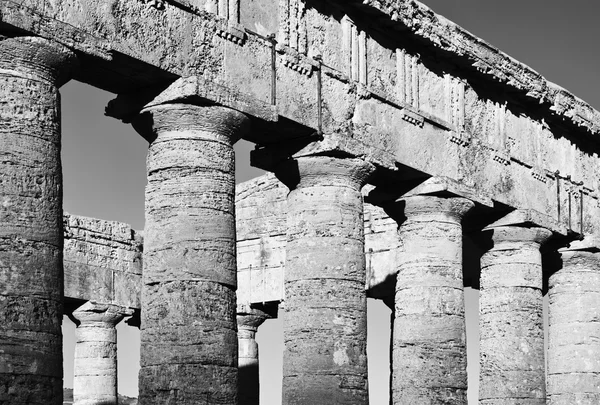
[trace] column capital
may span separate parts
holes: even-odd
[[[237,317],[238,333],[243,330],[255,332],[262,323],[266,320],[272,318],[272,316],[258,309],[253,308],[248,311],[240,312],[237,313]]]
[[[571,266],[584,267],[591,270],[595,270],[600,271],[600,252],[591,251],[587,250],[572,250],[568,248],[558,250],[561,256],[563,265],[563,269],[567,264],[570,268]]]
[[[426,195],[418,195],[398,199],[396,203],[404,206],[404,215],[408,218],[419,216],[451,217],[459,221],[475,206],[474,202],[469,199],[461,197],[441,197]]]
[[[24,36],[22,37],[12,37],[0,39],[0,65],[4,71],[13,71],[15,76],[19,76],[32,79],[41,79],[60,87],[70,79],[78,64],[76,54],[66,47],[53,41],[38,37]]]
[[[370,176],[375,170],[375,166],[371,163],[359,158],[349,157],[337,157],[326,155],[313,155],[294,158],[287,160],[279,165],[275,171],[277,176],[290,190],[312,186],[335,185],[344,185],[352,188],[358,191],[366,184]]]
[[[518,209],[510,212],[501,218],[486,227],[488,229],[503,227],[544,228],[558,234],[566,236],[567,234],[567,230],[566,226],[560,223],[554,218],[546,214],[530,209]]]
[[[133,315],[134,311],[133,309],[112,304],[104,304],[91,301],[87,302],[73,312],[72,316],[83,325],[90,324],[107,324],[113,326],[115,326],[125,317]]]
[[[132,120],[132,127],[150,143],[154,142],[160,134],[165,137],[181,137],[181,131],[195,132],[196,136],[189,134],[188,138],[204,139],[203,133],[210,133],[216,136],[220,141],[233,144],[237,141],[249,130],[250,122],[248,116],[236,110],[221,106],[203,106],[186,103],[179,103],[175,102],[157,105],[142,109],[138,116]]]
[[[544,244],[552,235],[552,232],[546,228],[538,227],[508,226],[500,226],[498,227],[488,228],[484,229],[484,233],[488,234],[491,238],[494,245],[493,249],[497,249],[506,244],[517,244],[530,243],[540,245]]]
[[[580,252],[582,251],[594,253],[600,252],[600,238],[598,235],[588,234],[583,239],[572,241],[566,246],[560,249],[559,251],[562,255],[563,252]]]

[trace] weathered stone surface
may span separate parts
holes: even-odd
[[[284,281],[286,237],[285,218],[287,210],[287,188],[271,174],[267,174],[236,186],[236,206],[238,287],[237,295],[238,303],[248,304],[284,300]],[[365,256],[367,277],[366,284],[368,296],[381,299],[394,294],[395,276],[397,269],[397,251],[399,244],[397,233],[398,224],[380,207],[365,202],[364,210]],[[363,187],[363,195],[368,194],[372,187]]]
[[[271,316],[258,309],[252,309],[248,309],[237,313],[238,339],[238,405],[259,405],[259,369],[258,346],[255,337],[258,327]]]
[[[247,129],[247,118],[241,113],[222,107],[202,107],[186,104],[165,104],[146,109],[134,124],[139,131],[151,131],[154,135],[145,134],[146,139],[154,139],[148,153],[148,184],[146,190],[146,218],[142,299],[140,401],[146,405],[171,403],[186,404],[235,404],[237,396],[237,344],[235,310],[236,269],[234,199],[234,165],[233,144]]]
[[[390,17],[390,22],[407,27],[412,32],[426,40],[436,47],[462,57],[492,80],[519,91],[538,102],[550,102],[551,110],[572,120],[576,125],[585,127],[591,132],[597,133],[600,129],[600,114],[589,105],[571,94],[566,90],[555,84],[548,81],[536,71],[514,59],[461,27],[434,12],[421,2],[412,0],[401,2],[393,0],[368,0],[360,2],[365,6],[372,7],[381,11]]]
[[[71,75],[75,60],[74,54],[64,47],[48,40],[30,37],[12,38],[0,38],[0,146],[0,280],[0,353],[0,403],[13,405],[58,404],[62,403],[62,338],[61,334],[62,308],[62,181],[60,150],[60,98],[58,89]]]
[[[552,405],[583,404],[594,404],[600,402],[600,345],[597,340],[600,330],[598,319],[600,311],[600,255],[591,251],[562,249],[562,269],[550,276],[549,285],[549,319],[548,378],[547,385],[548,403]]]
[[[108,304],[101,304],[90,301],[73,312],[73,317],[80,322],[76,330],[75,359],[73,388],[74,400],[74,405],[117,405],[117,333],[115,327],[125,316],[130,316],[134,313],[132,309]]]
[[[544,79],[541,75],[414,1],[323,1],[317,2],[260,0],[216,6],[217,2],[167,1],[120,0],[114,3],[73,0],[29,0],[18,3],[1,0],[2,22],[9,28],[55,38],[81,52],[86,63],[80,79],[110,91],[138,94],[139,89],[168,86],[181,77],[203,77],[199,94],[217,104],[256,100],[264,107],[242,110],[269,121],[268,130],[247,133],[246,138],[262,145],[284,143],[315,132],[341,137],[340,151],[355,156],[365,156],[382,167],[397,168],[403,165],[432,176],[445,176],[461,186],[472,187],[476,194],[515,208],[534,209],[577,232],[594,233],[597,229],[599,181],[596,174],[599,165],[587,140],[600,130],[600,114],[570,93]],[[276,47],[266,34],[281,38]],[[397,29],[408,35],[398,40]],[[277,111],[277,125],[270,120]]]
[[[542,318],[542,268],[540,246],[551,236],[551,232],[543,228],[511,226],[502,226],[488,230],[493,240],[493,247],[481,258],[480,323],[480,378],[479,399],[481,404],[502,405],[521,403],[542,405],[546,403],[543,319]]]
[[[285,289],[285,305],[283,313],[284,339],[283,403],[287,405],[324,403],[333,404],[364,404],[368,403],[367,386],[366,340],[366,312],[363,206],[360,190],[373,170],[373,166],[359,159],[348,159],[316,156],[289,161],[277,172],[291,190],[288,196]]]
[[[382,208],[371,204],[364,203],[365,253],[367,278],[366,283],[367,293],[370,297],[382,299],[394,295],[395,277],[397,270],[397,249],[399,248],[398,227],[398,223],[387,215]]]
[[[64,297],[82,300],[91,300],[135,308],[140,308],[140,298],[142,270],[142,240],[141,233],[134,231],[129,225],[113,221],[109,221],[65,214],[63,219],[64,233]]]
[[[282,300],[284,295],[284,277],[286,234],[285,220],[287,188],[273,174],[268,174],[236,186],[236,217],[238,285],[237,296],[238,305],[265,302],[277,302]]]
[[[228,21],[229,13],[223,15],[214,11],[206,2],[173,1],[158,9],[148,6],[142,2],[128,2],[129,8],[120,4],[109,11],[100,4],[87,4],[74,1],[63,3],[55,1],[26,1],[25,6],[51,19],[34,18],[24,19],[21,12],[14,11],[2,16],[7,23],[27,29],[37,34],[61,32],[52,26],[51,18],[72,24],[67,33],[78,27],[81,33],[66,35],[61,39],[67,46],[75,46],[92,54],[107,55],[110,42],[112,50],[136,57],[174,73],[188,76],[203,69],[202,63],[186,61],[183,55],[190,55],[197,60],[208,59],[204,68],[211,73],[222,69],[222,62],[210,67],[215,61],[214,55],[224,51],[212,52],[206,38],[220,29],[228,33],[227,24],[241,21],[246,27],[263,35],[278,33],[283,48],[303,55],[316,53],[314,48],[320,48],[328,65],[339,67],[339,74],[353,77],[354,72],[347,66],[339,66],[345,62],[355,63],[352,53],[347,50],[338,50],[340,43],[348,42],[344,36],[341,22],[330,16],[335,8],[323,1],[316,12],[296,0],[289,4],[282,2],[278,14],[276,3],[263,1],[241,2],[235,19]],[[532,69],[517,61],[416,1],[401,2],[374,0],[362,2],[334,2],[344,6],[348,15],[370,11],[379,24],[387,25],[394,36],[395,29],[408,30],[436,49],[454,54],[462,64],[483,73],[489,81],[517,91],[520,98],[538,103],[547,101],[551,107],[548,113],[568,118],[576,125],[594,133],[600,131],[598,114],[593,108],[564,89],[548,81]],[[367,76],[373,91],[383,94],[396,86],[395,64],[376,63],[388,59],[389,48],[373,38],[369,38],[368,69]],[[440,104],[443,111],[443,102],[427,99],[432,94],[444,94],[434,80],[420,80],[425,91],[415,92],[423,99],[416,105],[435,110],[435,104]],[[181,52],[180,58],[168,54],[169,44],[192,52]],[[185,31],[176,28],[187,24],[194,27],[193,34],[183,38]],[[133,14],[148,23],[138,27],[131,24]],[[18,5],[4,0],[3,8],[11,10]],[[215,48],[231,43],[225,39],[216,43]],[[126,24],[128,29],[118,30],[119,23]],[[223,20],[209,21],[216,14]],[[191,50],[193,44],[205,45]],[[32,19],[44,24],[31,24]],[[236,49],[232,42],[229,52]],[[386,94],[388,99],[392,100],[391,94]],[[321,41],[321,36],[329,42]]]
[[[398,232],[399,246],[397,253],[397,274],[392,349],[392,376],[391,399],[394,404],[465,404],[467,384],[466,365],[466,328],[464,314],[464,302],[462,264],[462,218],[474,205],[472,201],[461,198],[443,198],[432,196],[413,196],[400,201],[407,219],[401,225]]]
[[[339,183],[342,171],[334,164],[301,180],[289,198],[299,206],[281,210],[283,198],[261,201],[240,197],[239,256],[235,255],[231,145],[240,135],[261,145],[255,156],[271,156],[270,163],[290,158],[305,162],[318,156],[357,156],[380,167],[376,185],[399,180],[413,193],[457,194],[477,201],[493,219],[504,209],[516,209],[494,225],[494,235],[503,241],[484,257],[482,315],[482,403],[538,403],[543,395],[540,347],[540,291],[539,244],[516,239],[500,225],[540,226],[562,235],[598,233],[600,169],[595,142],[600,129],[600,113],[562,88],[414,1],[164,0],[0,0],[0,21],[4,35],[36,35],[53,40],[77,52],[84,67],[77,79],[118,93],[127,120],[146,103],[128,103],[164,88],[134,123],[153,144],[149,155],[148,218],[150,232],[144,279],[145,347],[142,395],[148,402],[230,402],[235,400],[235,315],[236,261],[245,286],[237,297],[244,303],[286,300],[298,324],[288,323],[287,401],[309,402],[340,401],[340,391],[322,389],[331,385],[356,394],[364,403],[364,271],[362,229],[367,226],[367,281],[371,296],[385,297],[394,275],[394,250],[400,247],[389,238],[393,225],[379,209],[368,209],[370,218],[363,223],[356,186]],[[10,320],[5,326],[9,353],[50,350],[56,355],[60,280],[60,193],[57,88],[69,75],[59,68],[73,55],[61,46],[40,47],[44,39],[8,39],[0,37],[1,91],[6,97],[0,128],[9,135],[1,141],[3,201],[0,261],[6,291],[0,293],[0,311]],[[77,227],[66,249],[76,257],[67,263],[68,298],[104,297],[103,301],[136,304],[137,291],[122,288],[140,277],[135,249],[129,249],[127,236],[98,240],[104,233]],[[402,343],[429,329],[428,338],[460,342],[461,296],[457,270],[426,258],[427,268],[437,270],[420,277],[403,272],[414,284],[397,292],[403,299],[397,321],[410,324],[393,334]],[[464,358],[460,349],[421,352],[427,361],[416,358],[413,344],[397,350],[442,392],[436,401],[461,401]],[[556,401],[591,401],[595,359],[579,366],[585,371],[569,369],[569,350],[556,346],[555,363],[566,369],[550,377],[549,386],[557,386]],[[426,235],[453,253],[459,239],[455,224],[444,223]],[[595,333],[587,323],[576,336],[563,333],[559,324],[553,326],[570,345],[582,346],[576,338]],[[242,131],[241,114],[223,107],[233,108],[262,123],[259,131]],[[49,401],[27,385],[28,374],[17,393]],[[448,364],[453,355],[455,368],[440,377],[432,363]],[[401,390],[414,398],[432,393],[414,385]],[[430,322],[419,313],[445,314],[441,323]],[[5,367],[16,376],[13,366],[29,369],[23,358]],[[55,362],[40,374],[58,376]],[[284,298],[283,270],[286,259],[289,265]],[[199,378],[208,381],[196,391],[189,390]],[[585,392],[574,399],[565,387]],[[290,220],[286,229],[281,218],[287,210]],[[40,346],[36,333],[51,343]],[[15,335],[24,323],[30,332]],[[416,252],[429,244],[414,242]],[[586,299],[595,300],[595,292],[586,292]],[[333,255],[349,255],[345,263]],[[268,209],[264,201],[277,201]]]

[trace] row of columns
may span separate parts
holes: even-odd
[[[480,303],[480,380],[479,403],[499,405],[518,404],[591,404],[600,401],[600,363],[596,360],[600,346],[597,339],[600,328],[598,321],[599,308],[600,254],[591,252],[589,247],[562,249],[562,269],[552,275],[549,284],[549,328],[548,381],[546,385],[543,313],[543,275],[540,248],[553,234],[547,229],[516,224],[512,226],[490,226],[484,232],[492,242],[492,247],[481,257]],[[466,352],[462,268],[462,239],[461,218],[474,204],[466,199],[417,196],[400,200],[406,219],[399,228],[400,248],[395,300],[393,311],[391,404],[466,404]]]
[[[244,114],[225,107],[188,105],[175,101],[143,110],[134,125],[149,141],[144,270],[142,296],[142,360],[140,376],[140,402],[146,404],[235,404],[238,397],[238,357],[247,365],[256,351],[252,342],[253,327],[237,329],[235,295],[236,281],[233,144],[249,130],[249,119]],[[62,187],[60,161],[60,112],[58,87],[65,82],[77,60],[70,50],[42,38],[0,38],[0,112],[0,173],[3,203],[0,237],[0,303],[1,325],[0,401],[16,404],[60,404],[62,387],[60,319],[62,311]],[[361,189],[375,168],[361,159],[324,153],[290,160],[280,166],[277,174],[291,189],[288,198],[284,325],[285,342],[284,404],[367,404],[365,261]],[[474,204],[463,198],[417,196],[401,200],[407,220],[398,228],[402,249],[397,263],[398,277],[395,295],[392,360],[392,403],[465,403],[466,380],[461,218]],[[515,225],[488,228],[494,246],[482,258],[480,309],[481,359],[481,404],[541,404],[546,402],[543,346],[541,245],[552,235],[547,229]],[[550,349],[548,363],[548,399],[552,404],[598,402],[597,332],[598,254],[583,249],[564,252],[564,268],[550,278]],[[76,361],[89,362],[88,352],[103,353],[110,359],[114,352],[113,329],[116,318],[108,307],[89,307],[75,314],[83,320],[79,336],[85,348]],[[87,385],[91,374],[80,373],[76,384]],[[97,367],[113,367],[112,360],[104,360]],[[111,373],[102,376],[112,388]]]
[[[111,304],[104,304],[90,301],[73,311],[70,317],[77,325],[75,333],[74,375],[73,388],[74,405],[114,405],[118,404],[117,379],[117,336],[116,325],[125,318],[133,315],[133,309]],[[238,392],[238,405],[259,405],[259,385],[258,346],[254,336],[258,328],[270,315],[258,309],[250,309],[246,311],[238,311],[237,320],[238,330],[237,335],[239,351],[238,356],[238,365],[239,383],[237,388]]]
[[[179,404],[205,398],[205,403],[233,403],[237,376],[231,369],[235,362],[223,353],[234,353],[233,341],[227,337],[232,328],[234,278],[227,254],[233,247],[214,244],[233,240],[233,172],[227,164],[232,162],[230,146],[244,128],[242,115],[220,107],[200,107],[172,104],[165,108],[175,117],[167,120],[154,109],[143,112],[153,114],[156,141],[150,146],[147,198],[149,259],[145,276],[146,307],[152,302],[150,311],[159,311],[168,294],[154,294],[166,274],[177,285],[168,295],[176,294],[189,283],[215,283],[220,289],[206,289],[207,295],[181,296],[176,305],[200,308],[193,314],[215,334],[222,333],[219,346],[197,342],[195,350],[206,350],[202,356],[179,358],[190,363],[180,367],[209,367],[220,388],[220,397],[209,383],[179,394],[181,377],[169,371],[173,357],[148,373],[143,362],[140,380],[145,403],[163,402],[177,398]],[[285,342],[283,403],[287,405],[322,403],[343,404],[367,403],[365,263],[361,189],[375,168],[361,159],[323,154],[289,159],[275,171],[288,187],[285,304],[282,312]],[[399,200],[406,218],[399,228],[401,247],[397,264],[392,357],[392,404],[466,404],[466,336],[462,267],[462,218],[474,205],[469,199],[416,196]],[[485,231],[494,245],[482,258],[480,308],[481,357],[480,400],[481,404],[544,404],[546,400],[542,307],[542,268],[540,247],[552,234],[548,229],[518,223],[488,227]],[[165,310],[161,319],[145,316],[142,333],[144,344],[156,349],[152,340],[169,341],[167,335],[151,335],[159,321],[173,318],[175,311]],[[190,253],[209,256],[194,263],[210,263],[210,273],[204,274],[184,258]],[[186,246],[186,254],[174,253],[175,245],[169,247],[171,237]],[[195,213],[189,218],[192,204],[198,204],[212,214]],[[164,156],[154,152],[165,141],[170,142]],[[211,301],[211,311],[203,310],[197,299]],[[154,231],[163,246],[154,249]],[[214,172],[229,179],[220,184]],[[221,324],[213,323],[221,307]],[[219,254],[219,260],[210,260],[212,252]],[[189,185],[186,176],[198,176]],[[216,148],[223,148],[218,155],[211,152]],[[210,350],[223,350],[211,357]],[[159,380],[153,375],[169,377]]]

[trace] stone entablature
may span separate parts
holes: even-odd
[[[140,297],[142,266],[142,250],[143,240],[140,232],[133,230],[129,225],[122,223],[73,215],[64,214],[64,280],[65,298],[119,305],[125,307],[140,308]]]
[[[126,120],[177,77],[200,76],[204,84],[196,97],[243,111],[265,127],[244,137],[262,146],[289,145],[290,139],[305,137],[304,141],[284,153],[306,153],[333,148],[357,156],[365,156],[377,166],[399,172],[401,180],[405,170],[446,177],[477,190],[498,202],[518,209],[533,209],[556,219],[575,232],[592,233],[597,229],[593,219],[599,216],[597,164],[588,142],[594,142],[588,134],[598,132],[598,112],[568,92],[552,84],[533,71],[416,2],[360,2],[275,0],[226,2],[215,8],[214,2],[157,2],[128,1],[108,11],[102,2],[58,1],[16,3],[4,0],[0,4],[4,26],[54,38],[80,52],[86,69],[80,71],[78,79],[108,90],[139,95],[139,88],[160,87],[154,92],[146,91],[140,104],[126,103],[130,110],[114,109],[108,113]],[[275,104],[278,115],[276,123],[253,110],[263,112]],[[303,149],[313,132],[324,134],[326,142],[314,143]],[[269,168],[258,153],[254,163]],[[456,58],[446,58],[447,51]],[[529,111],[535,105],[536,115]],[[270,39],[273,33],[279,42]]]

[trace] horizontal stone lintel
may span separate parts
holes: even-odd
[[[73,215],[64,214],[64,234],[65,240],[64,259],[64,298],[98,302],[137,309],[140,305],[140,293],[142,280],[141,271],[141,258],[143,241],[140,233],[133,231],[129,225],[113,221],[109,221]],[[102,249],[102,257],[98,257],[98,248]],[[78,243],[75,250],[73,242]],[[87,255],[85,249],[89,249]]]
[[[88,55],[96,57],[106,61],[111,61],[113,58],[109,41],[95,36],[85,31],[68,24],[45,16],[37,12],[30,8],[9,0],[0,0],[0,29],[3,25],[17,30],[17,33],[26,33],[31,34],[55,41],[76,51],[82,52]]]
[[[344,2],[345,6],[358,6],[372,11],[379,24],[383,23],[400,29],[412,31],[442,50],[452,53],[488,76],[490,80],[520,91],[528,98],[549,104],[550,114],[565,117],[577,127],[582,127],[593,134],[600,132],[600,113],[585,102],[559,86],[547,80],[537,72],[476,37],[454,23],[432,12],[425,6],[414,0],[402,5],[370,0],[362,2]],[[113,60],[111,42],[70,24],[50,18],[31,8],[10,0],[0,0],[0,24],[35,35],[51,39],[71,48],[105,60]],[[170,0],[172,5],[181,9],[182,13],[192,14],[199,18],[211,18],[208,14],[199,10],[190,1]]]
[[[554,185],[542,174],[565,168],[541,167],[532,172],[516,166],[489,165],[482,157],[490,145],[484,145],[485,134],[463,132],[466,128],[438,109],[421,104],[411,106],[378,88],[344,77],[343,66],[325,67],[325,63],[335,64],[331,58],[309,66],[322,70],[308,78],[277,68],[288,55],[287,48],[278,47],[273,61],[272,43],[249,36],[241,47],[215,35],[215,30],[228,22],[207,12],[167,2],[164,10],[150,10],[141,2],[133,0],[116,15],[104,9],[102,3],[89,3],[79,0],[44,9],[35,0],[23,0],[22,5],[8,0],[0,0],[0,11],[3,27],[12,27],[8,35],[22,31],[52,38],[92,57],[84,58],[79,79],[115,92],[115,86],[125,84],[123,92],[134,92],[154,86],[173,84],[157,97],[160,91],[138,107],[180,99],[187,102],[194,99],[226,106],[257,118],[262,123],[278,123],[263,127],[257,123],[258,130],[249,132],[248,138],[263,145],[279,142],[286,145],[292,143],[297,132],[339,134],[336,146],[326,139],[320,142],[310,140],[298,150],[292,152],[297,155],[329,152],[347,153],[393,171],[403,165],[427,175],[446,175],[455,179],[478,176],[477,185],[491,194],[494,200],[512,207],[533,208],[548,214],[564,209],[554,196]],[[409,16],[432,26],[431,35],[439,35],[441,28],[449,28],[472,49],[448,49],[459,57],[468,59],[470,51],[506,55],[460,30],[458,26],[426,10],[423,5],[410,1],[403,5],[391,4],[381,13],[373,2],[364,2],[375,15],[386,18],[390,24],[404,25],[410,30],[414,28]],[[547,95],[567,100],[559,106],[566,116],[594,123],[597,112],[590,107],[576,113],[571,107],[580,101],[571,94],[552,86],[531,70],[524,70],[523,78],[540,78],[546,85]],[[534,184],[526,184],[539,198],[531,198],[501,185],[500,171],[504,178],[522,183],[536,179]],[[586,165],[578,163],[571,175],[593,178]],[[417,147],[430,149],[429,159],[415,159]],[[467,158],[478,158],[478,162],[466,169],[460,165]],[[586,215],[593,216],[599,208],[585,202]],[[533,156],[519,157],[524,166],[532,167]],[[456,79],[467,84],[473,72],[466,72]],[[514,157],[500,149],[501,161],[507,163]],[[557,123],[556,117],[557,111],[546,111],[550,123]],[[119,112],[108,115],[124,117],[136,112],[129,109],[125,115]],[[190,30],[170,28],[168,24],[180,24]],[[165,18],[167,25],[157,23],[157,13]],[[357,1],[343,3],[348,12]],[[524,66],[511,59],[507,67]],[[257,157],[253,162],[264,169],[269,163],[262,164]],[[316,75],[323,79],[318,93]],[[391,17],[395,12],[402,21],[394,22]],[[129,99],[123,99],[122,105],[129,107]],[[586,221],[590,228],[596,227],[592,221]],[[140,21],[130,27],[126,25],[132,21]],[[320,107],[322,123],[317,118]],[[62,24],[59,30],[51,24]],[[339,109],[334,118],[330,112]],[[269,97],[278,104],[270,105]],[[352,120],[339,119],[351,115]],[[590,190],[598,186],[592,181]],[[445,145],[451,138],[453,145]],[[276,90],[274,99],[270,91]]]

